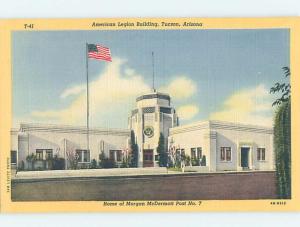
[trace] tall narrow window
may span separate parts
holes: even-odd
[[[46,151],[46,159],[51,159],[53,156],[53,150],[52,149],[48,149],[44,151]]]
[[[265,148],[257,148],[257,160],[260,161],[265,161]]]
[[[84,150],[83,153],[84,154],[83,157],[83,162],[89,162],[90,160],[90,152],[88,150]]]
[[[202,158],[202,148],[201,147],[197,147],[197,157],[198,159]]]
[[[114,152],[115,151],[111,150],[109,152],[109,158],[110,160],[114,160],[115,159],[114,156]]]
[[[39,160],[43,160],[43,149],[36,149],[36,159]]]
[[[122,151],[120,150],[115,151],[117,152],[117,162],[121,162],[122,160]]]
[[[192,159],[196,159],[197,158],[196,153],[196,148],[191,148],[191,157]]]

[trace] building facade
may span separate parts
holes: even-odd
[[[167,94],[161,93],[154,91],[153,92],[139,96],[136,100],[136,108],[132,110],[131,115],[129,118],[129,129],[133,131],[138,151],[138,167],[151,167],[158,166],[158,156],[157,149],[160,135],[162,135],[165,140],[165,147],[167,147],[167,139],[169,135],[169,129],[174,127],[178,125],[178,118],[176,114],[175,110],[171,105],[171,97]]]
[[[70,168],[68,160],[74,158],[78,159],[78,168],[88,168],[92,160],[94,159],[98,161],[102,153],[107,157],[119,164],[122,162],[122,158],[128,150],[130,131],[127,129],[89,129],[89,150],[87,143],[87,129],[84,127],[79,127],[55,125],[29,124],[21,124],[18,132],[13,131],[12,142],[12,152],[18,153],[16,162],[18,166],[25,165],[24,168],[28,169],[32,168],[31,163],[27,160],[30,155],[34,154],[36,159],[34,169],[47,169],[46,160],[55,156],[64,158],[66,169]]]
[[[89,168],[93,159],[98,163],[103,156],[120,167],[124,159],[130,153],[131,143],[135,143],[137,148],[137,167],[157,167],[159,159],[157,149],[160,137],[163,136],[169,162],[174,164],[179,160],[191,166],[202,167],[211,172],[220,171],[263,170],[274,170],[273,137],[273,128],[218,121],[207,121],[197,122],[187,125],[179,126],[179,121],[175,109],[171,104],[171,96],[155,91],[139,96],[136,100],[136,107],[132,110],[128,120],[128,129],[90,129],[88,137],[86,127],[80,127],[56,125],[28,124],[21,124],[19,129],[11,129],[11,165],[20,169],[49,169],[46,160],[51,157],[59,157],[65,160],[64,168],[69,169],[71,164],[68,160],[75,158],[78,162],[79,168]],[[29,159],[32,153],[36,159],[33,167]]]
[[[176,127],[170,129],[169,144],[169,150],[177,156],[183,153],[191,158],[191,160],[200,160],[200,165],[208,167],[209,171],[213,172],[218,171],[229,171],[252,170],[274,170],[273,135],[273,129],[265,127],[250,125],[218,121],[204,121],[187,125]]]

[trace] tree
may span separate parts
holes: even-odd
[[[165,139],[162,133],[160,133],[159,141],[158,143],[157,152],[159,156],[159,166],[162,167],[166,167],[167,165],[168,158],[165,146]]]
[[[291,107],[290,94],[291,88],[289,83],[277,83],[271,88],[270,93],[275,93],[279,92],[282,94],[281,97],[275,100],[272,105],[277,105],[278,107],[275,115],[274,134],[274,146],[276,171],[277,185],[277,193],[279,198],[284,199],[291,198]],[[290,77],[290,70],[287,66],[283,68],[285,77]]]
[[[136,143],[135,136],[135,134],[133,130],[131,132],[130,151],[131,149],[130,166],[133,167],[137,167],[138,165],[138,147]]]
[[[273,86],[270,90],[271,95],[272,93],[274,94],[280,92],[282,93],[280,98],[276,99],[273,103],[272,106],[278,105],[278,106],[284,102],[286,102],[290,100],[290,98],[291,88],[290,83],[281,83],[277,82],[276,84],[275,82],[274,88]],[[290,76],[291,75],[290,68],[288,67],[283,67],[284,75],[286,78]]]
[[[68,164],[68,169],[77,169],[78,167],[78,157],[79,159],[78,155],[77,155],[75,150],[71,148],[67,148],[66,153]]]
[[[206,166],[206,156],[204,154],[201,160],[201,166]]]
[[[94,159],[92,159],[90,168],[93,169],[97,169],[97,161]]]

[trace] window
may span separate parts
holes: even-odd
[[[36,149],[36,159],[39,160],[43,160],[43,150],[41,149]]]
[[[196,159],[197,158],[196,153],[196,148],[191,148],[191,157],[192,159]]]
[[[197,157],[198,159],[202,158],[202,148],[201,147],[197,147]]]
[[[117,162],[123,161],[122,160],[121,156],[122,158],[122,154],[121,150],[118,150],[116,151],[117,155]]]
[[[53,157],[53,149],[36,149],[36,156],[37,160],[46,160]]]
[[[83,157],[83,162],[90,162],[90,155],[88,150],[84,150],[83,153],[84,154]]]
[[[81,150],[77,149],[76,152],[76,154],[78,162],[90,162],[90,151],[88,150]]]
[[[202,158],[202,147],[199,147],[195,148],[191,148],[191,158],[195,160],[195,159],[199,159]]]
[[[181,155],[184,156],[185,156],[185,149],[181,149]]]
[[[52,149],[48,149],[44,151],[46,151],[46,160],[49,159],[53,158],[53,150]]]
[[[231,147],[221,147],[221,161],[231,161]]]
[[[17,151],[13,150],[11,152],[11,164],[16,164],[17,162]]]
[[[257,160],[260,161],[265,161],[265,148],[257,148]]]
[[[111,150],[109,152],[109,158],[110,160],[114,160],[115,159],[114,156],[114,152],[115,151]]]
[[[80,150],[76,150],[76,157],[79,162],[81,162],[82,158],[82,151]]]
[[[110,150],[109,153],[109,159],[113,161],[120,162],[122,161],[122,151],[120,150]]]
[[[155,155],[155,161],[159,161],[159,155]]]

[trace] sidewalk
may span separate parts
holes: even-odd
[[[180,172],[173,171],[169,171],[164,167],[151,167],[149,168],[124,168],[102,169],[91,169],[69,170],[60,170],[38,171],[23,171],[19,172],[18,171],[16,175],[12,175],[12,179],[41,179],[58,178],[87,177],[98,177],[121,176],[129,176],[152,175],[158,175],[171,173],[173,172],[178,174]]]

